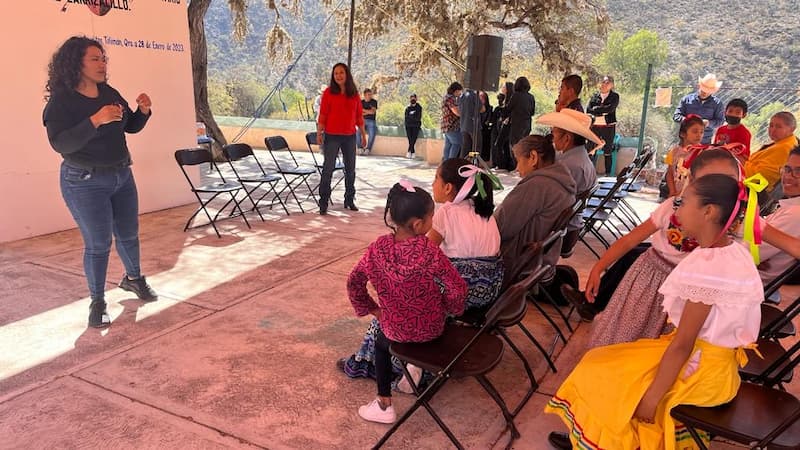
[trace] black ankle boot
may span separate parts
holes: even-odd
[[[95,328],[103,328],[109,326],[111,323],[110,317],[107,312],[106,307],[106,302],[103,300],[93,300],[90,305],[90,312],[88,320],[88,326]]]
[[[350,202],[345,202],[344,207],[352,211],[357,211],[359,210],[354,203],[354,201],[348,201]]]

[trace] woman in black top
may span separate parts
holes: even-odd
[[[134,133],[143,129],[151,114],[151,100],[145,93],[136,97],[137,111],[132,111],[120,93],[107,84],[107,60],[103,47],[98,41],[84,37],[70,37],[54,54],[48,68],[48,101],[43,114],[43,119],[51,146],[63,157],[60,173],[60,182],[62,195],[81,232],[85,245],[83,262],[91,297],[89,326],[100,328],[110,324],[104,296],[107,267],[113,233],[117,251],[126,271],[119,284],[120,288],[135,293],[141,300],[154,301],[158,297],[140,273],[140,255],[138,232],[138,195],[130,167],[131,159],[126,143],[125,132]]]
[[[616,131],[616,110],[619,104],[620,98],[618,94],[613,90],[614,86],[614,81],[612,76],[604,76],[599,87],[599,91],[594,93],[589,102],[587,108],[587,113],[594,117],[592,129],[605,143],[603,150],[605,162],[605,170],[607,175],[614,176],[615,174],[610,172],[613,160],[614,142]]]
[[[493,111],[492,147],[491,158],[492,166],[498,169],[509,170],[513,168],[513,162],[508,142],[510,125],[508,119],[508,107],[510,99],[513,93],[513,83],[507,82],[501,87],[501,91],[497,96],[498,104]]]
[[[526,77],[518,77],[514,84],[514,92],[511,98],[508,102],[507,110],[507,114],[509,118],[510,129],[509,144],[511,148],[520,140],[524,137],[530,135],[531,129],[531,121],[535,111],[535,99],[529,92],[530,88],[530,84]]]

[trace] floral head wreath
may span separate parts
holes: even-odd
[[[486,198],[487,194],[484,188],[484,184],[482,182],[478,182],[481,176],[488,177],[492,184],[493,189],[504,189],[499,179],[493,174],[487,170],[470,164],[459,167],[458,174],[466,180],[460,189],[452,203],[457,204],[464,200],[469,194],[473,187],[477,184],[478,193],[481,198]]]

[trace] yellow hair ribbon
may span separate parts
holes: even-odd
[[[760,172],[742,181],[744,185],[749,191],[744,221],[744,240],[748,243],[751,254],[756,265],[760,263],[759,247],[758,246],[761,242],[761,229],[758,225],[759,216],[758,215],[758,193],[766,189],[769,183]]]

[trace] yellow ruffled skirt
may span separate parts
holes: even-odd
[[[737,360],[737,350],[719,347],[697,339],[692,355],[700,351],[698,364],[694,372],[684,378],[684,369],[670,391],[664,397],[658,407],[654,424],[643,423],[632,417],[641,398],[654,379],[663,354],[675,335],[671,334],[655,339],[643,339],[633,342],[595,348],[587,352],[545,408],[545,412],[559,415],[568,427],[571,440],[575,449],[640,450],[684,450],[698,448],[685,428],[670,417],[670,410],[677,405],[715,406],[731,401],[737,392],[740,384]]]

